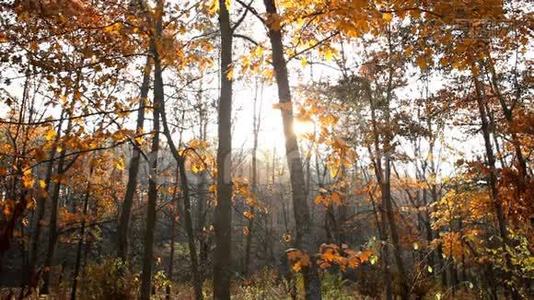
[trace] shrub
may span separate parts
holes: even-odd
[[[138,293],[139,285],[139,279],[138,275],[130,272],[126,263],[119,259],[109,258],[97,263],[93,263],[88,265],[83,275],[81,282],[80,295],[80,299],[135,299]]]

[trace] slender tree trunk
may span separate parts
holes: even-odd
[[[38,199],[37,204],[37,208],[31,238],[30,253],[29,264],[27,274],[27,278],[29,286],[35,286],[37,278],[32,278],[36,275],[35,272],[38,256],[40,238],[42,226],[42,221],[44,217],[46,205],[46,201],[48,198],[48,193],[50,189],[51,180],[52,176],[57,144],[61,136],[61,129],[63,122],[64,111],[62,111],[59,123],[56,132],[56,136],[51,148],[49,155],[50,162],[48,162],[44,181],[45,181],[45,188],[47,193]]]
[[[369,195],[372,205],[376,224],[380,241],[382,242],[386,242],[389,240],[386,225],[387,222],[382,204],[377,204],[371,191]],[[381,248],[383,268],[384,268],[383,275],[383,280],[386,287],[386,300],[393,300],[392,285],[392,279],[391,272],[389,264],[389,251],[387,245],[383,245]],[[368,149],[369,153],[373,153],[369,144]],[[372,159],[375,160],[375,158]]]
[[[380,140],[375,112],[376,108],[373,99],[370,86],[368,82],[364,82],[367,95],[371,107],[372,128],[374,137],[375,157],[374,167],[377,180],[381,190],[382,204],[387,222],[389,226],[392,245],[395,262],[400,276],[399,280],[401,284],[401,299],[409,299],[409,288],[406,282],[406,274],[402,260],[400,249],[399,237],[394,214],[391,196],[390,178],[391,170],[391,164],[390,157],[392,149],[390,144],[391,136],[390,132],[385,132],[383,149],[384,153],[384,168],[382,168],[382,157],[379,144]],[[389,127],[389,103],[390,95],[388,94],[387,99],[388,103],[385,109],[386,121]]]
[[[174,278],[174,261],[175,247],[176,225],[177,213],[179,205],[177,195],[177,189],[179,178],[179,171],[177,168],[176,172],[176,176],[172,198],[172,201],[176,203],[176,207],[177,211],[171,213],[171,227],[170,232],[171,230],[170,243],[170,251],[168,269],[167,273],[168,279],[172,282]],[[171,286],[170,284],[166,286],[166,299],[171,299]]]
[[[58,234],[57,221],[58,205],[61,187],[64,177],[66,171],[65,166],[66,147],[65,143],[61,143],[61,151],[59,157],[56,176],[57,176],[57,181],[55,182],[51,198],[49,223],[48,244],[47,253],[44,266],[45,270],[43,276],[43,286],[41,290],[41,294],[49,294],[50,278],[52,264],[53,262]],[[70,117],[72,116],[74,108],[75,99],[73,99],[69,109],[67,109],[67,114],[68,120],[65,135],[69,135],[72,128],[72,121]],[[78,85],[80,79],[78,74]]]
[[[141,155],[141,151],[138,147],[133,147],[133,152],[129,162],[128,171],[128,178],[124,200],[122,205],[117,234],[117,257],[121,259],[124,263],[127,261],[128,247],[128,233],[130,216],[137,185],[137,180]],[[140,94],[136,128],[136,134],[139,135],[143,132],[145,115],[145,107],[150,86],[151,68],[150,58],[147,58],[146,64],[144,70]]]
[[[446,275],[445,268],[446,263],[443,258],[443,247],[440,243],[437,247],[437,258],[438,268],[440,271],[440,277],[442,286],[447,286],[447,279]],[[435,185],[432,185],[430,192],[431,192],[432,203],[437,203],[438,199],[438,195],[437,190]],[[431,237],[435,236],[435,234],[432,234],[432,230],[430,226],[430,219],[431,221],[430,215],[428,218],[429,230],[431,230]]]
[[[387,152],[385,155],[385,178],[383,184],[383,191],[382,189],[383,197],[383,201],[385,205],[385,209],[386,215],[388,222],[392,242],[393,246],[393,252],[398,271],[399,273],[402,292],[401,297],[403,299],[409,299],[409,287],[407,284],[407,274],[405,270],[401,255],[400,243],[400,239],[393,209],[393,201],[391,196],[390,175],[390,160],[389,155]]]
[[[162,101],[160,105],[160,115],[162,120],[163,130],[170,148],[172,154],[177,163],[178,169],[179,171],[180,185],[182,189],[182,195],[184,203],[184,210],[183,214],[184,216],[186,233],[188,238],[188,244],[190,255],[194,290],[196,299],[203,299],[202,288],[202,281],[199,270],[199,266],[195,240],[195,232],[193,226],[191,202],[189,182],[187,176],[185,156],[180,155],[178,149],[173,141],[167,120],[166,113],[165,103]]]
[[[260,126],[261,110],[259,116],[257,113],[258,87],[256,81],[255,94],[253,104],[254,108],[253,115],[253,137],[252,160],[252,179],[251,186],[253,194],[256,195],[257,191],[257,158],[258,138]],[[246,237],[245,254],[244,273],[245,277],[249,272],[252,239],[253,235],[255,217],[248,219],[248,234]],[[254,217],[254,206],[251,207],[252,214]]]
[[[147,209],[146,226],[144,237],[144,249],[142,263],[142,268],[140,298],[142,300],[149,300],[151,292],[152,271],[153,265],[153,250],[154,234],[156,219],[156,208],[158,196],[158,168],[159,136],[160,127],[159,114],[160,106],[164,99],[164,89],[162,75],[162,68],[159,54],[157,44],[161,36],[162,28],[162,18],[164,7],[163,0],[158,0],[156,10],[158,11],[157,16],[154,35],[151,39],[151,51],[153,56],[154,66],[154,88],[153,111],[153,136],[149,161],[149,180]]]
[[[184,211],[185,227],[188,239],[188,244],[190,255],[192,271],[193,283],[195,294],[195,299],[199,300],[203,298],[202,289],[202,282],[200,276],[198,264],[198,259],[195,241],[192,219],[191,214],[192,216],[190,197],[189,189],[189,185],[186,172],[185,164],[185,160],[183,158],[178,161],[178,165],[180,174],[180,178],[182,190],[182,194],[184,199]]]
[[[496,94],[502,109],[504,115],[507,122],[509,126],[513,125],[513,113],[512,108],[509,108],[506,102],[504,97],[501,92],[500,87],[497,80],[497,74],[495,70],[494,63],[488,50],[488,60],[487,67],[490,73],[490,79],[492,87]],[[510,136],[512,137],[511,141],[514,148],[517,162],[517,166],[522,180],[520,188],[524,190],[525,181],[528,175],[526,161],[523,155],[521,148],[521,144],[519,138],[516,133],[512,131]]]
[[[225,0],[219,0],[219,27],[221,35],[221,87],[218,111],[218,135],[219,141],[217,153],[217,201],[214,218],[216,249],[215,249],[213,282],[214,286],[214,298],[219,300],[230,299],[231,263],[232,258],[231,251],[232,197],[231,165],[232,161],[231,151],[232,145],[231,124],[232,102],[232,80],[231,76],[232,64],[232,31],[229,13]]]
[[[91,166],[90,168],[87,186],[83,201],[82,220],[79,235],[80,233],[80,238],[78,242],[76,256],[75,267],[73,277],[73,282],[71,292],[71,300],[75,300],[77,291],[78,279],[80,273],[82,256],[82,252],[85,240],[86,222],[86,218],[88,209],[88,205],[91,191],[91,180],[93,173],[93,165],[90,161]]]
[[[292,108],[292,102],[287,69],[282,40],[282,31],[271,23],[269,30],[269,37],[272,48],[272,56],[278,90],[279,101],[281,105],[281,110],[285,140],[286,155],[289,170],[292,193],[294,215],[296,223],[296,247],[302,250],[309,256],[313,256],[316,251],[314,244],[314,239],[305,190],[305,181],[301,156],[298,145],[297,138],[292,128],[294,120]],[[306,299],[310,300],[321,299],[321,288],[320,281],[313,257],[310,258],[311,265],[303,269],[304,283],[306,295]],[[264,4],[269,17],[273,18],[278,15],[277,9],[274,0],[264,0]]]
[[[495,157],[491,143],[489,125],[485,108],[482,98],[481,88],[478,79],[474,78],[476,94],[476,99],[480,115],[482,131],[488,164],[490,171],[488,181],[490,188],[490,192],[496,214],[498,223],[499,232],[505,244],[508,242],[508,237],[505,218],[501,202],[499,200],[497,184],[497,171],[495,165]]]
[[[474,84],[475,86],[476,100],[479,111],[481,122],[481,129],[484,140],[484,142],[489,170],[488,182],[490,190],[490,194],[495,211],[500,236],[502,240],[502,248],[505,258],[505,262],[507,269],[511,270],[511,264],[510,257],[505,247],[510,244],[505,217],[502,205],[499,198],[499,194],[497,184],[497,170],[495,164],[495,158],[491,144],[490,131],[487,113],[483,100],[482,87],[477,77],[473,75]],[[513,299],[521,299],[517,292],[517,291],[510,287],[508,289],[511,294]],[[511,280],[509,270],[506,275],[510,281]]]

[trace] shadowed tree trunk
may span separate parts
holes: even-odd
[[[488,183],[490,190],[490,194],[497,219],[497,223],[500,236],[502,240],[502,250],[504,254],[505,262],[507,269],[510,270],[512,266],[509,254],[506,249],[507,245],[511,247],[507,229],[506,221],[503,208],[499,196],[497,177],[497,170],[495,164],[496,160],[491,143],[489,123],[486,110],[483,99],[483,89],[480,82],[475,75],[473,77],[475,89],[475,96],[480,115],[481,125],[481,132],[483,136],[487,159],[488,169],[489,167]],[[512,295],[512,299],[520,299],[520,297],[516,290],[509,286],[507,290]],[[506,271],[507,280],[512,280],[510,271]],[[473,74],[477,74],[473,70]]]
[[[36,282],[34,276],[36,265],[37,264],[39,244],[42,226],[46,205],[46,201],[48,198],[48,192],[50,191],[50,187],[53,170],[57,144],[61,136],[61,129],[63,122],[64,111],[62,111],[58,126],[56,132],[56,136],[53,144],[50,150],[49,157],[49,163],[48,161],[44,182],[45,180],[45,186],[47,193],[40,197],[37,203],[37,208],[31,237],[30,254],[29,263],[27,273],[27,281],[30,286],[34,285],[33,282]]]
[[[154,35],[151,39],[151,51],[154,63],[154,88],[153,111],[153,136],[149,161],[149,180],[147,209],[146,226],[144,237],[144,249],[142,261],[142,267],[140,297],[141,300],[149,300],[151,292],[152,271],[153,265],[153,252],[154,232],[156,220],[156,208],[158,196],[158,169],[159,135],[160,128],[159,115],[160,106],[164,99],[164,91],[161,62],[157,46],[157,43],[161,35],[162,29],[162,18],[164,6],[163,0],[158,0],[156,10],[158,11],[155,23],[155,30]]]
[[[302,250],[311,256],[317,251],[315,250],[308,205],[306,200],[305,181],[301,156],[299,150],[297,138],[292,128],[294,120],[292,108],[292,102],[287,69],[287,64],[284,55],[281,30],[272,24],[270,25],[268,34],[272,48],[272,62],[275,72],[275,76],[278,88],[279,101],[281,105],[281,110],[285,140],[286,153],[292,191],[292,195],[294,214],[296,225],[296,247]],[[304,283],[306,295],[306,299],[321,299],[321,292],[320,279],[313,258],[310,258],[311,265],[303,269]],[[264,4],[270,19],[278,15],[277,9],[274,0],[264,0]]]
[[[63,149],[60,154],[57,167],[57,181],[54,185],[53,190],[51,197],[48,238],[48,244],[47,253],[44,265],[45,269],[43,279],[43,286],[41,292],[43,294],[49,294],[50,276],[50,268],[53,262],[58,234],[57,225],[57,210],[60,192],[61,188],[62,176],[64,176],[65,157],[66,151],[63,145]],[[67,131],[70,131],[70,120],[67,126]]]
[[[514,102],[510,107],[506,104],[505,98],[502,93],[498,82],[497,73],[495,67],[494,62],[489,51],[487,52],[488,60],[486,66],[489,71],[490,75],[490,82],[493,89],[498,99],[506,121],[509,126],[513,126],[514,122],[513,113]],[[521,178],[520,186],[521,192],[524,192],[527,176],[528,178],[527,166],[526,161],[523,155],[521,148],[521,142],[516,132],[515,133],[512,129],[511,133],[511,142],[514,147],[515,154],[517,162],[517,165]]]
[[[221,37],[221,70],[220,74],[221,82],[221,87],[218,111],[218,134],[217,167],[217,203],[215,208],[214,219],[216,249],[215,249],[213,282],[214,286],[214,299],[230,299],[231,261],[231,232],[232,210],[232,192],[231,169],[232,158],[231,153],[232,142],[231,129],[232,95],[232,80],[231,76],[232,60],[232,31],[229,13],[225,0],[219,0],[219,26]]]
[[[170,248],[169,263],[167,273],[168,279],[172,282],[174,279],[174,267],[175,247],[176,227],[179,208],[179,203],[178,199],[177,194],[178,189],[177,189],[179,178],[179,171],[177,167],[176,172],[174,186],[172,197],[172,201],[175,205],[176,211],[171,211]],[[166,299],[171,299],[171,286],[169,283],[166,287]]]
[[[80,236],[77,247],[75,266],[73,277],[73,282],[71,292],[71,300],[75,300],[77,295],[78,277],[80,273],[83,247],[85,241],[86,223],[86,219],[88,208],[89,200],[91,193],[91,181],[94,169],[92,161],[90,164],[90,168],[88,180],[86,190],[83,201],[81,228],[80,226]]]
[[[47,253],[44,266],[45,269],[43,277],[43,286],[40,292],[42,294],[49,294],[50,282],[50,269],[52,265],[54,257],[58,234],[57,222],[58,204],[62,182],[66,171],[67,171],[66,161],[66,146],[63,141],[61,144],[61,149],[57,166],[56,179],[51,197],[48,239],[48,244]],[[72,121],[71,117],[74,112],[74,105],[76,101],[74,94],[66,113],[68,118],[65,136],[69,135],[72,129]],[[78,71],[76,86],[74,90],[77,91],[81,77],[80,73]]]
[[[117,234],[117,257],[126,262],[128,250],[128,235],[129,223],[133,201],[137,185],[137,178],[139,170],[139,166],[141,155],[141,151],[138,147],[133,147],[133,152],[129,162],[128,171],[128,178],[124,200],[122,205]],[[150,58],[147,57],[147,61],[143,73],[143,81],[141,87],[136,127],[136,135],[142,134],[144,125],[145,113],[145,107],[150,85],[150,81],[151,65]]]
[[[191,269],[193,280],[193,285],[195,293],[195,299],[202,299],[202,283],[198,265],[199,266],[195,240],[192,217],[190,190],[185,163],[185,152],[183,155],[179,155],[179,151],[172,139],[171,132],[169,128],[166,116],[165,103],[161,101],[160,110],[160,114],[164,132],[172,154],[177,163],[179,174],[180,183],[182,195],[184,203],[184,212],[183,212],[185,223],[185,228],[187,236],[191,262]]]

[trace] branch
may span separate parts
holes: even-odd
[[[304,53],[317,47],[321,45],[327,41],[338,35],[339,35],[340,31],[336,31],[329,36],[308,47],[297,52],[290,56],[287,60],[288,62],[293,59]]]
[[[97,115],[103,115],[114,114],[129,113],[134,112],[138,110],[138,108],[133,109],[117,111],[118,110],[104,111],[99,111],[85,114],[71,117],[70,117],[65,120],[75,120]],[[23,122],[4,120],[0,118],[0,124],[16,125],[25,126],[34,126],[43,125],[49,123],[53,123],[61,121],[61,119],[46,119],[42,121],[30,122]],[[146,106],[144,108],[152,108]]]
[[[258,13],[256,9],[251,6],[250,4],[248,5],[241,0],[236,0],[238,3],[250,12],[264,24],[266,25],[266,20],[262,18],[260,14]]]
[[[233,36],[239,38],[246,40],[258,47],[262,45],[260,44],[251,38],[245,35],[239,34],[235,34],[234,32]]]
[[[241,24],[244,20],[246,16],[249,11],[250,10],[245,8],[245,10],[237,22],[231,28],[231,32],[233,33]],[[253,1],[254,0],[251,0],[247,7],[250,7]]]

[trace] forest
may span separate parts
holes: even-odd
[[[534,2],[525,0],[0,0],[0,299],[244,299],[388,299],[534,299]]]

